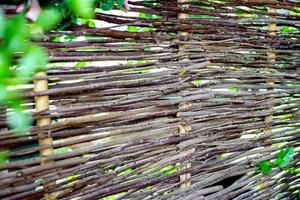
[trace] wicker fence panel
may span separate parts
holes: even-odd
[[[49,90],[35,92],[31,89],[22,90],[22,95],[27,101],[27,105],[36,120],[51,118],[52,124],[44,126],[33,126],[30,132],[23,135],[16,135],[6,128],[5,118],[6,108],[0,108],[0,147],[9,150],[10,162],[1,164],[0,181],[0,199],[42,199],[44,194],[52,194],[57,199],[219,199],[296,199],[299,188],[299,169],[300,76],[299,72],[300,40],[300,4],[293,1],[262,0],[224,1],[192,1],[188,3],[162,0],[130,2],[131,10],[125,15],[98,12],[95,16],[96,20],[109,23],[107,27],[89,27],[85,25],[71,25],[64,31],[51,31],[38,43],[47,48],[50,62],[46,76],[35,76],[34,81],[48,80]],[[287,171],[281,167],[273,168],[271,174],[258,173],[257,163],[276,159],[279,152],[288,147],[296,150],[289,164],[296,172]],[[49,109],[41,112],[35,112],[34,97],[49,96]],[[38,141],[44,138],[53,138],[53,145],[38,145]],[[38,153],[46,149],[54,149],[54,154],[41,158]],[[272,34],[268,28],[272,24],[276,24],[276,32]],[[189,18],[178,18],[179,13],[186,13]],[[270,56],[270,52],[276,55],[275,64]],[[288,28],[299,31],[279,31]],[[179,177],[190,174],[184,180]],[[267,7],[272,8],[276,12],[270,12]]]

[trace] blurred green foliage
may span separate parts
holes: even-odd
[[[26,18],[31,6],[24,1],[19,1],[15,3],[23,3],[24,8],[17,14],[6,16],[2,10],[0,10],[0,104],[9,108],[8,120],[8,124],[15,132],[20,133],[27,131],[31,124],[32,120],[29,114],[24,112],[26,108],[16,89],[19,86],[26,85],[31,80],[33,75],[38,71],[45,70],[47,63],[47,54],[44,48],[33,44],[31,41],[40,37],[44,33],[53,29],[58,25],[62,26],[67,20],[71,21],[79,17],[85,19],[90,27],[95,27],[93,20],[87,20],[93,17],[96,5],[103,10],[112,10],[116,5],[120,8],[125,7],[124,0],[73,0],[55,1],[51,1],[39,1],[42,9],[35,21],[31,21]]]
[[[16,132],[26,131],[30,124],[31,120],[28,114],[23,112],[22,101],[14,89],[19,85],[26,84],[28,79],[30,79],[35,72],[44,68],[47,62],[47,54],[43,48],[33,45],[30,41],[30,30],[25,17],[24,13],[16,14],[7,19],[1,12],[1,21],[0,29],[1,35],[0,58],[0,103],[9,107],[12,111],[8,116],[8,123],[11,128],[15,129]]]

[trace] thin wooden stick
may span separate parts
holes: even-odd
[[[188,174],[184,174],[180,176],[180,182],[183,182],[180,185],[180,187],[181,189],[186,188],[191,185],[191,182],[189,181],[185,181],[191,178],[191,173],[186,173]],[[191,131],[191,126],[187,125],[180,125],[179,128],[179,132],[182,134],[184,134],[190,131]],[[180,109],[181,107],[182,109],[191,107],[191,104],[187,103],[185,103],[180,105]],[[181,168],[181,170],[186,170],[184,169],[190,168],[192,167],[191,163],[187,163],[186,165]],[[192,150],[193,151],[195,151],[194,147]],[[187,151],[183,149],[182,151]]]
[[[276,60],[276,52],[274,48],[270,48],[267,53],[267,55],[269,66],[270,67],[275,64]],[[271,114],[267,116],[265,118],[266,127],[264,130],[264,134],[271,134],[272,132],[272,127],[271,122],[272,124],[273,115]],[[270,197],[270,192],[269,194],[270,188],[270,176],[268,175],[266,175],[262,178],[264,179],[263,186],[263,190],[265,190],[264,195],[267,195],[266,198]],[[276,23],[272,22],[270,24],[269,22],[268,28],[269,38],[271,39],[275,38],[276,34]],[[274,84],[274,80],[270,79],[268,79],[266,83],[268,87],[268,90],[273,90]],[[268,12],[271,13],[276,13],[276,9],[272,8],[273,7],[268,7]],[[266,142],[270,142],[271,139],[267,138],[265,140]],[[264,154],[268,155],[270,154],[268,151]],[[270,148],[268,146],[264,148]],[[272,113],[272,107],[271,109],[271,113]]]
[[[186,181],[191,178],[191,173],[187,173],[180,176],[180,182],[183,182],[179,185],[181,189],[189,187],[191,185],[191,181]],[[179,131],[181,134],[185,134],[186,132],[191,131],[191,130],[190,126],[182,125],[179,126]],[[182,103],[184,104],[180,104],[179,107],[180,109],[184,109],[188,108],[192,106],[190,103]],[[178,45],[179,51],[184,51],[187,49],[187,45],[183,44]],[[180,13],[178,17],[180,19],[186,19],[190,17],[188,15],[184,13]],[[181,168],[181,170],[184,170],[191,167],[191,163],[187,163],[186,165]],[[189,61],[189,58],[185,57],[183,57],[179,59],[181,60],[179,61],[184,62]],[[188,36],[188,32],[181,32],[180,35],[184,37],[184,36]],[[185,0],[178,0],[178,3],[186,3],[189,1]],[[188,6],[186,5],[180,5],[181,8],[188,8]],[[185,74],[185,71],[183,71],[183,72],[179,74],[181,76]],[[185,151],[184,149],[183,151]]]
[[[42,146],[51,146],[48,148],[41,148],[40,152],[41,160],[41,164],[44,165],[50,163],[54,161],[46,161],[42,159],[53,154],[53,146],[52,148],[53,139],[47,135],[45,135],[41,133],[41,134],[37,135],[39,136],[39,145]],[[35,99],[36,112],[39,112],[44,111],[49,109],[49,96],[45,95],[46,96],[36,96]],[[37,92],[44,91],[48,90],[48,81],[49,80],[46,79],[42,80],[36,80],[34,83],[34,91]],[[51,118],[41,118],[43,119],[38,119],[36,122],[39,127],[45,126],[51,124]],[[44,194],[44,196],[45,200],[52,200],[56,199],[53,194]],[[40,72],[36,74],[38,75],[36,76],[43,77],[47,76],[46,72]]]

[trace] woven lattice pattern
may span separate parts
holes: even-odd
[[[98,12],[94,18],[100,23],[107,22],[104,27],[91,28],[86,25],[70,26],[63,31],[52,31],[45,36],[43,41],[36,42],[47,48],[50,62],[46,76],[36,76],[35,80],[45,79],[49,80],[49,90],[38,92],[26,88],[22,93],[35,119],[51,118],[53,124],[41,127],[35,126],[26,135],[17,135],[6,129],[5,108],[0,113],[0,144],[1,148],[10,149],[10,162],[1,165],[0,180],[0,199],[41,199],[45,193],[52,193],[59,199],[128,199],[240,199],[297,199],[296,191],[299,186],[299,174],[286,171],[279,167],[272,169],[272,173],[267,175],[258,172],[257,163],[275,159],[279,151],[287,147],[295,149],[293,159],[288,165],[299,169],[300,81],[300,35],[297,31],[285,32],[281,30],[287,27],[300,30],[300,3],[286,0],[196,1],[185,3],[163,0],[130,2],[131,11],[124,15]],[[49,95],[50,109],[39,113],[34,112],[34,96]],[[40,159],[39,150],[54,147],[54,154]],[[38,145],[38,140],[47,137],[53,138],[53,146]],[[276,25],[276,31],[270,32],[271,24]],[[62,36],[64,40],[58,41]]]

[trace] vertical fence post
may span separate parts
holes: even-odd
[[[269,69],[266,71],[271,72],[270,67],[274,65],[276,61],[276,53],[275,49],[270,47],[267,52],[268,66]],[[264,130],[264,133],[267,134],[272,133],[272,121],[273,117],[272,112],[271,114],[265,117],[265,122],[266,126]],[[276,33],[276,27],[277,27],[276,23],[272,22],[269,22],[268,27],[268,39],[270,40],[275,39]],[[265,192],[265,194],[263,194],[267,196],[262,197],[265,199],[268,199],[270,195],[269,187],[270,183],[270,177],[269,175],[265,175],[264,178],[263,189]],[[274,85],[274,81],[270,78],[269,77],[266,83],[269,91],[270,90],[273,90]],[[276,14],[276,9],[272,8],[273,7],[268,7],[268,10],[269,14]],[[269,16],[270,19],[274,19],[276,17]],[[266,141],[269,141],[271,139],[266,139]],[[268,43],[271,44],[271,42]]]
[[[191,182],[187,181],[191,176],[191,175],[192,174],[188,173],[180,176],[180,182],[183,182],[180,184],[180,188],[182,189],[187,187],[191,185]],[[179,133],[183,134],[189,131],[190,131],[190,127],[185,125],[180,125],[179,128]],[[191,107],[191,104],[187,102],[180,105],[179,104],[179,109],[182,109]],[[181,19],[187,19],[189,18],[188,14],[183,13],[179,13],[178,18]],[[180,52],[186,49],[186,45],[182,44],[181,43],[178,47]],[[186,165],[181,168],[181,170],[183,170],[191,167],[191,163],[187,163]],[[181,3],[188,3],[188,0],[179,0],[176,2]],[[188,32],[180,32],[180,35],[183,36],[187,36],[188,34]],[[190,59],[186,57],[183,57],[179,60],[182,61],[187,61]],[[179,5],[179,7],[183,9],[189,7],[188,5]]]
[[[42,166],[44,164],[50,163],[53,161],[44,161],[43,158],[53,154],[53,150],[52,146],[53,140],[48,134],[39,133],[38,135],[39,139],[39,146],[51,146],[48,148],[43,148],[40,150],[41,162]],[[35,99],[35,104],[36,112],[39,112],[44,111],[49,109],[49,96],[45,95],[46,96],[36,96]],[[34,91],[36,92],[48,90],[48,80],[46,79],[39,79],[34,81]],[[51,118],[43,118],[41,119],[37,119],[36,124],[39,127],[49,125],[51,124]],[[54,195],[50,194],[44,194],[44,196],[45,200],[53,200],[55,199]],[[47,72],[40,72],[36,74],[37,77],[42,78],[47,76]]]

